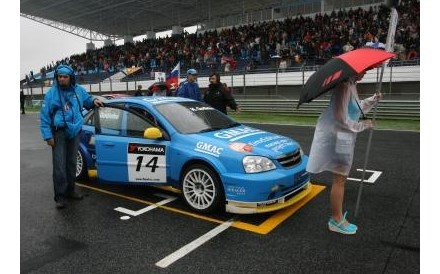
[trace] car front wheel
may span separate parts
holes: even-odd
[[[183,198],[186,204],[195,211],[202,213],[213,212],[223,207],[224,208],[225,201],[223,188],[217,174],[210,168],[201,164],[194,164],[187,168],[183,174],[182,191]]]

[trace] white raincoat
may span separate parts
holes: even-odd
[[[378,103],[378,96],[373,96],[361,101],[360,101],[357,93],[356,82],[351,80],[340,84],[334,89],[329,105],[319,118],[317,124],[306,170],[312,173],[319,173],[325,171],[330,171],[342,175],[348,176],[352,165],[354,149],[357,133],[365,130],[367,126],[364,121],[359,121],[361,113],[359,107],[362,108],[363,114],[368,112]]]

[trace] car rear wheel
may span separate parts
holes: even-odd
[[[183,174],[182,187],[182,195],[185,202],[189,207],[195,211],[202,213],[212,212],[218,210],[225,205],[224,191],[220,181],[216,173],[210,168],[201,164],[194,164],[187,168]]]
[[[86,164],[84,160],[84,158],[80,150],[78,150],[77,155],[76,175],[76,179],[84,179],[86,174]]]

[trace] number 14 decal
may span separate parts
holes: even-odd
[[[163,183],[167,182],[166,175],[167,172],[166,167],[166,146],[157,144],[149,144],[129,143],[127,149],[127,161],[128,177],[130,182],[143,183]]]
[[[158,169],[157,160],[158,162],[158,157],[156,156],[150,159],[146,165],[145,163],[145,167],[150,168],[151,168],[151,172],[154,173],[156,169],[157,167]],[[138,156],[137,159],[138,162],[137,163],[136,171],[138,171],[139,172],[142,166],[143,162],[144,156]]]

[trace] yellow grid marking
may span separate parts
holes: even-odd
[[[304,197],[299,196],[297,202],[291,206],[285,208],[278,211],[259,225],[255,225],[240,221],[235,221],[232,226],[233,227],[244,230],[260,234],[267,234],[296,212],[302,207],[310,201],[322,191],[325,189],[325,186],[317,185],[312,184],[312,190]],[[99,188],[86,185],[80,183],[76,183],[78,186],[102,193],[143,204],[151,205],[156,203],[148,201],[106,190]],[[224,221],[195,213],[163,205],[159,205],[157,207],[170,211],[203,220],[220,224],[225,222]]]

